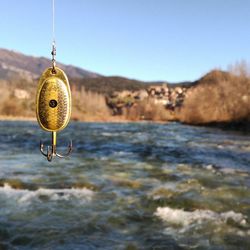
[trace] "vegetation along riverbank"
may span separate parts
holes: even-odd
[[[68,73],[72,91],[73,100],[72,119],[80,121],[109,122],[145,121],[157,121],[161,122],[174,121],[191,124],[200,125],[218,125],[225,127],[231,126],[248,128],[250,117],[250,78],[248,72],[247,67],[243,62],[232,67],[227,71],[213,70],[194,82],[173,83],[163,82],[145,82],[119,77],[107,77],[75,67],[66,65],[59,65]],[[50,64],[48,59],[28,56],[15,52],[3,49],[0,50],[0,119],[19,119],[24,120],[29,119],[34,119],[35,111],[35,94],[38,77],[42,69]]]

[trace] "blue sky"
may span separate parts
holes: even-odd
[[[227,69],[228,65],[241,60],[249,61],[250,53],[250,0],[244,0],[119,0],[55,0],[56,14],[55,26],[57,46],[57,60],[67,64],[71,64],[106,75],[118,75],[147,81],[156,80],[163,80],[173,82],[197,79],[213,68]],[[52,0],[1,0],[0,5],[0,47],[16,50],[30,55],[50,57],[52,34]]]

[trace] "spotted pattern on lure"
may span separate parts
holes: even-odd
[[[47,69],[42,75],[40,79],[38,88],[37,97],[37,119],[39,124],[44,130],[49,131],[59,131],[66,127],[69,121],[71,112],[71,99],[69,83],[67,78],[64,72],[56,66],[56,73],[52,74],[51,68]]]

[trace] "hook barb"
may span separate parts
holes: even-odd
[[[64,158],[70,155],[73,149],[72,139],[71,141],[70,139],[70,143],[68,145],[68,152],[67,153],[63,155],[56,153],[56,157],[57,156],[60,158]]]
[[[64,158],[70,155],[72,151],[73,147],[72,140],[70,140],[70,142],[68,146],[68,151],[65,155],[59,154],[56,151],[56,132],[52,132],[52,144],[51,146],[47,146],[47,152],[44,152],[44,145],[41,140],[40,143],[40,150],[41,154],[45,156],[50,163],[55,155],[56,156],[60,158]]]

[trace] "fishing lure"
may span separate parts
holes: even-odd
[[[55,155],[61,158],[68,156],[72,150],[72,142],[71,140],[68,146],[68,152],[64,155],[58,154],[56,150],[56,137],[58,132],[64,129],[67,125],[70,119],[71,113],[71,94],[69,82],[67,77],[63,70],[56,66],[56,62],[55,58],[56,54],[56,50],[55,41],[53,41],[52,46],[52,67],[46,69],[41,76],[39,82],[37,90],[36,101],[36,112],[37,120],[41,128],[44,130],[52,133],[52,145],[47,147],[47,152],[43,151],[44,146],[42,142],[40,142],[40,150],[42,154],[46,157],[48,161],[52,161],[52,159]],[[53,24],[54,22],[54,0],[53,2]]]

